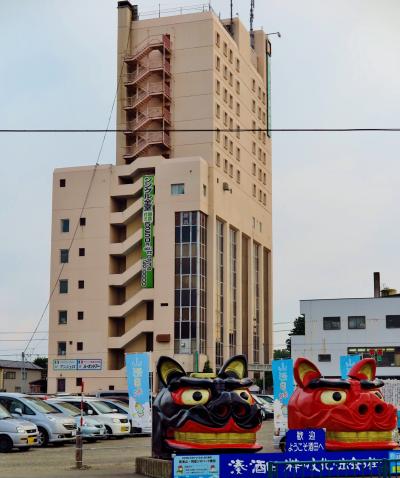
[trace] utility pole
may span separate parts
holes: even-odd
[[[26,392],[26,375],[25,356],[25,352],[22,352],[22,358],[21,377],[21,392],[24,393]]]

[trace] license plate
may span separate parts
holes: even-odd
[[[28,437],[28,445],[32,445],[36,443],[36,437]]]
[[[129,431],[129,427],[127,426],[122,426],[121,428],[121,432],[122,431],[124,432]]]

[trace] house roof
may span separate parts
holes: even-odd
[[[0,360],[0,369],[4,368],[11,369],[22,369],[23,367],[23,362],[21,361],[5,360]],[[42,370],[42,367],[41,367],[30,362],[25,362],[25,369],[28,370]]]

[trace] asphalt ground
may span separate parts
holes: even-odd
[[[83,463],[89,468],[84,470],[74,470],[75,450],[74,445],[54,446],[50,445],[46,448],[42,449],[33,448],[28,451],[22,452],[17,450],[4,454],[0,454],[0,478],[93,478],[104,477],[121,478],[142,476],[135,474],[135,458],[139,456],[151,456],[151,451],[150,437],[130,437],[122,439],[103,440],[96,443],[84,443],[83,454]],[[264,445],[263,452],[269,452],[274,451],[272,446],[273,420],[264,421],[262,429],[258,434],[257,441]]]

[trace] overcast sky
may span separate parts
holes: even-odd
[[[400,239],[400,226],[396,218],[400,196],[399,179],[400,133],[273,133],[274,312],[275,330],[286,330],[299,311],[299,299],[371,296],[373,292],[372,273],[380,270],[383,284],[400,289],[397,249]],[[281,31],[282,38],[272,37],[272,119],[274,128],[400,127],[400,90],[399,86],[400,2],[396,0],[257,0],[255,14],[255,27],[263,27],[266,32]],[[102,128],[106,125],[116,86],[116,0],[28,0],[12,1],[2,0],[0,6],[0,128]],[[26,344],[17,340],[29,338],[29,334],[9,335],[10,331],[28,332],[34,329],[48,299],[52,173],[54,168],[95,163],[101,139],[99,134],[56,135],[0,134],[0,152],[3,168],[0,177],[1,198],[0,226],[0,356],[20,353]],[[113,163],[115,159],[113,135],[109,135],[100,163]],[[250,0],[235,0],[234,9],[248,25]],[[211,2],[215,10],[225,16],[229,15],[229,0]],[[35,340],[29,352],[47,353],[47,343]],[[163,1],[161,9],[197,3],[187,1]],[[158,3],[140,1],[139,11],[158,9]],[[286,331],[275,334],[277,348],[284,342]],[[47,331],[47,313],[38,330]]]

